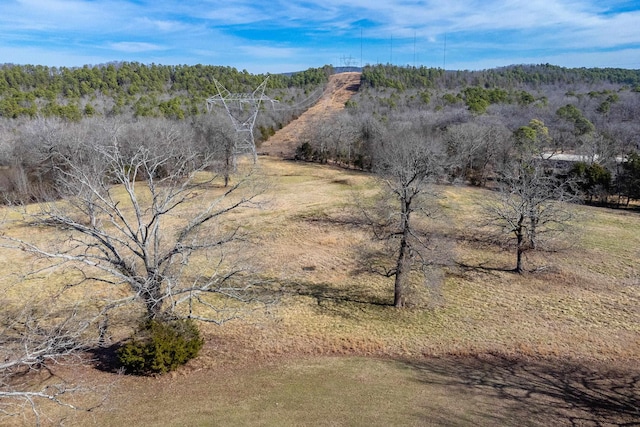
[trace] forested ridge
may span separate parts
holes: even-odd
[[[101,65],[76,68],[5,64],[0,67],[0,117],[10,118],[44,116],[56,116],[71,120],[79,120],[83,117],[99,114],[106,115],[132,114],[136,116],[146,116],[178,118],[202,113],[204,109],[204,100],[218,92],[213,79],[218,80],[229,92],[251,92],[268,77],[268,88],[277,101],[294,102],[297,97],[293,88],[304,90],[324,84],[331,72],[331,67],[316,68],[288,75],[280,74],[256,75],[230,67],[197,65],[193,66],[184,65],[170,66],[153,64],[149,65],[133,62],[120,62]]]
[[[551,172],[561,173],[573,181],[575,191],[581,191],[586,201],[626,203],[640,197],[637,157],[640,143],[640,70],[583,68],[573,69],[544,64],[540,65],[520,65],[481,71],[448,71],[432,68],[401,67],[386,65],[368,66],[363,69],[360,90],[347,104],[344,112],[330,123],[319,123],[298,149],[298,158],[322,162],[330,161],[365,169],[375,168],[375,142],[400,137],[408,132],[424,140],[440,140],[452,161],[447,167],[447,179],[482,185],[495,183],[508,161],[521,156],[524,148],[533,156],[546,157]]]
[[[0,64],[0,117],[16,118],[23,116],[57,116],[74,120],[95,114],[115,115],[131,113],[137,116],[164,116],[182,118],[186,115],[196,115],[202,112],[205,98],[218,93],[213,80],[217,79],[229,92],[251,92],[268,76],[268,90],[277,92],[275,99],[287,101],[284,90],[292,88],[309,88],[324,84],[334,68],[330,66],[311,69],[297,73],[256,75],[230,67],[203,65],[149,65],[133,62],[116,62],[102,65],[77,67],[51,67],[39,65]],[[445,71],[439,68],[415,67],[401,67],[385,65],[367,66],[362,70],[362,83],[364,87],[379,89],[388,88],[400,90],[427,89],[447,89],[479,87],[496,90],[538,89],[552,85],[558,88],[579,85],[622,85],[633,91],[640,91],[640,70],[612,68],[566,68],[547,64],[537,65],[519,65],[480,71]]]
[[[350,167],[372,169],[375,154],[372,150],[376,139],[397,137],[409,126],[415,134],[443,140],[450,154],[460,161],[448,170],[451,178],[482,185],[492,181],[504,160],[520,146],[535,145],[540,152],[577,154],[584,161],[573,171],[587,200],[606,201],[612,194],[628,201],[640,197],[635,181],[636,157],[640,148],[640,70],[609,68],[568,68],[542,64],[538,65],[517,65],[481,71],[447,71],[438,68],[373,65],[362,68],[360,91],[346,103],[346,110],[311,126],[299,142],[298,159],[323,162],[330,161]],[[2,163],[30,169],[29,159],[19,158],[16,142],[25,137],[31,119],[55,118],[67,122],[80,122],[87,119],[138,120],[148,118],[193,122],[206,112],[206,99],[217,93],[215,79],[231,92],[250,93],[268,77],[266,95],[279,102],[277,108],[263,108],[256,125],[258,144],[288,123],[317,100],[329,77],[335,70],[329,66],[289,74],[255,75],[229,67],[202,65],[146,65],[131,61],[75,68],[6,64],[0,67],[0,116],[3,120]],[[233,140],[224,108],[218,110],[212,119],[219,134],[227,141]]]
[[[437,68],[417,67],[398,67],[385,65],[369,66],[363,69],[362,79],[363,84],[373,87],[386,87],[402,89],[418,88],[452,87],[476,86],[508,88],[516,88],[524,86],[533,87],[538,87],[542,85],[570,85],[578,83],[589,84],[599,84],[606,83],[626,85],[640,90],[640,70],[636,70],[616,68],[568,68],[546,64],[539,65],[516,65],[486,70],[472,71],[466,70],[454,71]]]

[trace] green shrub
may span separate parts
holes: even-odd
[[[304,142],[304,143],[297,147],[296,150],[295,159],[298,160],[311,161],[313,158],[314,149],[313,148],[309,142]]]
[[[189,360],[197,356],[204,342],[195,323],[191,320],[174,320],[168,321],[150,320],[145,322],[129,341],[120,348],[117,353],[119,363],[128,373],[139,374],[164,373],[174,370],[179,366],[184,364]]]

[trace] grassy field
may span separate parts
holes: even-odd
[[[92,413],[71,413],[64,425],[117,425],[135,418],[137,425],[588,425],[640,421],[640,414],[633,411],[640,403],[640,294],[640,216],[633,212],[575,206],[578,220],[562,251],[529,255],[526,262],[537,271],[519,275],[512,273],[514,255],[478,237],[478,205],[492,194],[484,189],[442,186],[438,218],[428,225],[442,237],[449,259],[441,284],[424,290],[425,305],[400,311],[392,308],[393,280],[360,271],[359,248],[372,244],[365,229],[345,220],[357,194],[370,195],[376,185],[368,175],[319,165],[287,162],[261,157],[261,181],[270,183],[261,208],[245,211],[234,220],[244,223],[260,241],[249,253],[267,285],[264,291],[281,295],[279,304],[223,326],[202,325],[207,341],[202,355],[175,374],[161,378],[123,378],[89,367],[74,369],[59,367],[59,374],[89,384],[114,382],[107,403]],[[15,273],[33,266],[32,261],[4,250],[0,257],[0,268]],[[11,295],[23,298],[52,278],[45,277],[22,283],[12,279]],[[53,408],[52,419],[60,418]],[[55,236],[35,236],[46,240]]]
[[[339,357],[281,359],[273,362],[222,370],[183,370],[175,375],[158,378],[121,378],[115,385],[105,406],[89,414],[80,412],[70,413],[63,425],[120,426],[135,421],[135,425],[156,426],[385,426],[393,425],[412,426],[529,426],[624,425],[638,420],[638,378],[614,369],[601,367],[596,370],[565,364],[534,361],[517,361],[489,355],[470,358],[430,358],[419,361],[392,361],[373,358]]]

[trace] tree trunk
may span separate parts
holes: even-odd
[[[515,270],[517,273],[521,273],[523,272],[523,268],[522,263],[523,265],[522,256],[524,251],[522,247],[520,246],[518,246],[517,251],[517,261]]]
[[[403,237],[400,248],[400,252],[398,257],[396,269],[394,289],[394,307],[401,308],[406,305],[406,300],[405,289],[409,276],[410,265],[409,258],[409,249],[406,240],[403,235]]]
[[[525,241],[524,231],[524,227],[523,223],[525,218],[521,215],[517,224],[516,234],[517,240],[517,258],[515,271],[518,273],[523,273],[523,257]]]
[[[147,319],[155,319],[161,317],[163,310],[163,299],[160,293],[160,284],[153,284],[146,289],[142,293],[142,297],[144,301],[147,313]]]
[[[411,200],[405,199],[401,201],[402,205],[401,228],[402,235],[396,267],[394,290],[394,307],[401,308],[406,305],[406,294],[405,296],[406,285],[409,279],[409,275],[411,268],[410,251],[410,247],[408,239],[410,234],[410,210]]]
[[[237,170],[237,160],[234,154],[235,145],[228,141],[224,153],[224,168],[223,166],[224,184],[225,188],[229,185],[231,174]]]

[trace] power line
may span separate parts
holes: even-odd
[[[363,31],[361,28],[361,36],[360,51],[361,55],[360,62],[360,66],[362,69],[363,65]]]
[[[414,30],[414,41],[413,48],[414,46],[413,53],[413,63],[414,69],[416,66],[416,33]]]
[[[306,108],[306,105],[311,105],[318,101],[324,94],[326,89],[322,87],[319,87],[306,98],[294,104],[285,107],[281,102],[278,107],[273,106],[275,111],[283,111],[296,110],[302,108]],[[318,95],[317,92],[321,92]]]
[[[232,93],[225,88],[221,83],[214,79],[214,83],[218,91],[218,94],[207,99],[207,110],[210,112],[214,104],[223,104],[239,138],[236,138],[234,149],[234,162],[237,155],[249,153],[253,155],[254,163],[257,161],[257,154],[255,144],[254,129],[258,113],[261,103],[267,101],[273,104],[279,102],[270,98],[264,94],[269,76],[251,93]],[[247,112],[247,105],[249,108]]]

